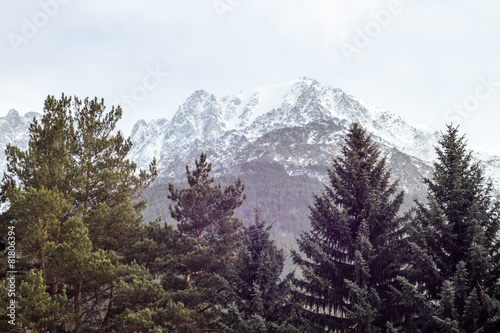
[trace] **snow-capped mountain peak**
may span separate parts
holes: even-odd
[[[218,166],[219,172],[237,174],[244,164],[253,161],[264,161],[281,165],[290,176],[303,175],[320,180],[325,177],[324,168],[338,151],[345,132],[351,122],[357,121],[370,132],[392,164],[396,176],[404,178],[408,188],[420,182],[420,176],[427,173],[435,156],[434,148],[440,135],[438,131],[426,127],[411,125],[395,114],[349,95],[339,88],[335,88],[311,78],[304,77],[285,82],[264,86],[218,97],[205,90],[197,90],[186,99],[171,119],[162,118],[146,122],[142,119],[136,123],[131,134],[133,145],[128,157],[144,170],[153,159],[157,159],[160,178],[174,178],[183,176],[185,164],[192,162],[202,152],[208,153],[214,166]],[[0,119],[0,144],[12,143],[23,149],[27,148],[29,121],[40,114],[30,113],[22,116],[15,110],[11,110],[7,116]],[[474,154],[475,158],[483,162],[486,176],[491,178],[496,188],[500,190],[500,157],[482,151]],[[4,149],[0,149],[0,169],[5,170],[5,160]]]
[[[139,122],[132,133],[134,147],[129,156],[144,168],[153,157],[158,158],[160,173],[172,178],[184,172],[184,165],[195,158],[203,151],[211,154],[214,163],[226,170],[238,170],[238,165],[246,161],[265,159],[283,164],[290,174],[308,174],[303,165],[326,165],[337,146],[342,143],[342,135],[351,122],[357,121],[370,132],[389,157],[404,155],[421,169],[430,169],[431,162],[435,157],[435,146],[440,135],[438,131],[409,124],[395,114],[349,95],[339,88],[335,88],[311,78],[303,77],[286,82],[264,86],[220,97],[203,90],[196,91],[182,104],[171,120],[161,119],[149,123]],[[495,177],[497,185],[500,189],[500,177]],[[482,155],[481,160],[496,160]],[[500,168],[496,163],[488,169]],[[312,177],[322,178],[312,173],[308,173]]]

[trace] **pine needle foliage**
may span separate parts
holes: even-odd
[[[70,98],[64,95],[59,99],[49,95],[45,101],[43,115],[40,121],[34,119],[29,128],[30,136],[29,147],[25,152],[9,144],[6,150],[8,165],[1,184],[0,201],[9,204],[9,209],[0,216],[0,224],[3,229],[7,226],[15,227],[16,235],[18,299],[20,307],[17,323],[19,330],[40,332],[85,331],[103,331],[116,325],[116,314],[114,300],[117,265],[122,261],[126,248],[133,243],[141,228],[141,212],[145,207],[145,201],[139,200],[142,191],[156,177],[156,170],[153,162],[149,173],[144,171],[136,172],[136,165],[126,158],[132,143],[114,128],[122,113],[120,106],[107,111],[103,100]]]

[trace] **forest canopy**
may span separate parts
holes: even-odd
[[[0,216],[0,295],[1,332],[439,332],[500,332],[500,203],[468,150],[456,127],[448,126],[436,148],[437,157],[430,177],[421,179],[427,188],[426,201],[415,200],[412,209],[402,209],[406,194],[392,178],[384,156],[365,128],[353,122],[346,131],[341,151],[324,169],[329,181],[322,185],[307,187],[301,179],[287,180],[282,170],[263,164],[259,167],[268,171],[268,178],[214,179],[210,157],[203,153],[186,167],[185,178],[152,193],[165,205],[154,209],[170,217],[165,222],[158,216],[143,218],[147,202],[143,193],[158,176],[154,159],[147,170],[140,170],[127,157],[133,143],[115,127],[123,115],[120,106],[107,108],[103,100],[47,96],[42,117],[29,125],[30,139],[26,152],[10,144],[6,149],[8,168],[1,181],[0,202],[9,206]],[[295,210],[297,218],[285,227],[297,235],[285,275],[286,252],[279,248],[272,233],[273,223],[265,216],[281,214],[285,210]],[[237,215],[249,190],[256,187],[277,194],[272,200],[256,201],[254,210]],[[299,201],[309,194],[309,204]]]

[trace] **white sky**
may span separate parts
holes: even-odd
[[[310,77],[343,89],[347,93],[400,115],[407,121],[443,129],[446,122],[459,122],[470,143],[500,153],[500,19],[500,0],[382,0],[111,0],[5,0],[0,6],[0,116],[4,116],[13,107],[21,113],[32,111],[41,112],[46,95],[65,95],[104,98],[108,105],[117,102],[128,105],[120,125],[127,136],[138,119],[170,118],[190,94],[198,89],[204,89],[219,96],[304,76]],[[136,97],[127,103],[122,96],[134,92]],[[157,82],[148,75],[152,71],[160,71]],[[360,37],[360,31],[368,32],[369,36]]]

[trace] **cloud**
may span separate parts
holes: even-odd
[[[343,89],[349,93],[400,114],[409,121],[418,122],[424,113],[429,126],[442,127],[442,115],[449,106],[467,96],[477,83],[477,76],[500,75],[500,45],[497,41],[500,30],[500,24],[496,16],[500,9],[500,3],[491,1],[473,2],[462,0],[429,1],[399,0],[404,11],[392,17],[390,23],[371,36],[365,46],[348,63],[340,47],[343,43],[352,43],[356,35],[375,21],[374,14],[387,9],[395,0],[356,0],[342,1],[320,0],[219,0],[232,6],[221,18],[213,5],[214,0],[72,1],[60,6],[58,13],[15,53],[6,37],[9,32],[21,33],[23,18],[31,19],[41,8],[39,0],[6,2],[0,15],[0,45],[4,51],[0,55],[0,90],[0,116],[15,106],[20,112],[40,111],[46,95],[64,92],[81,96],[101,96],[112,100],[140,84],[149,66],[162,65],[171,75],[128,116],[126,127],[130,128],[139,117],[150,119],[171,116],[182,102],[196,89],[206,89],[218,95],[229,94],[239,90],[288,80],[300,76],[310,76]],[[468,119],[468,124],[499,121],[498,100],[493,96]],[[40,0],[45,3],[58,0]]]

